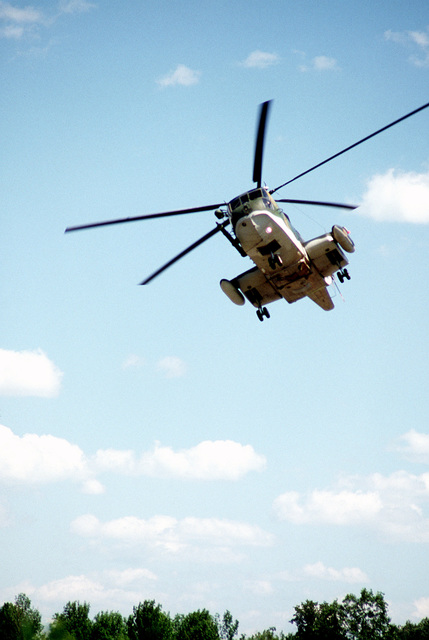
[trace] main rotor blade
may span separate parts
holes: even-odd
[[[156,213],[131,217],[116,219],[70,227],[66,228],[65,233],[80,230],[103,226],[113,225],[118,224],[137,221],[141,220],[158,218],[163,217],[180,215],[213,210],[223,206],[224,202],[216,204],[186,209]]]
[[[312,167],[272,190],[269,192],[272,194],[287,185],[309,173],[359,145],[395,125],[428,107],[429,107],[429,103],[427,103],[422,106],[394,121],[346,148]]]
[[[143,281],[139,285],[143,285],[147,284],[156,277],[176,262],[196,248],[218,232],[223,230],[223,228],[229,224],[229,220],[222,223],[216,224],[216,227],[202,237],[165,264]]]
[[[323,206],[330,207],[348,209],[353,210],[359,207],[357,205],[352,205],[340,203],[327,202],[323,201],[302,200],[292,199],[276,199],[276,202],[288,203],[310,205]]]
[[[267,101],[261,104],[258,128],[255,149],[254,162],[253,177],[253,181],[257,182],[257,186],[261,188],[262,176],[262,169],[263,153],[265,130],[267,118],[271,101]]]

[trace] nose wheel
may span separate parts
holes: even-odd
[[[270,314],[267,309],[266,307],[261,307],[257,309],[257,315],[258,319],[262,322],[264,319],[264,317],[269,318],[270,318]]]

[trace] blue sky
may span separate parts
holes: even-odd
[[[277,196],[361,203],[355,212],[292,206],[287,211],[306,240],[322,234],[335,223],[348,226],[357,247],[349,268],[352,277],[334,297],[335,309],[328,314],[309,301],[272,304],[270,320],[260,324],[251,305],[236,308],[219,289],[220,278],[231,278],[250,267],[219,234],[144,288],[136,284],[215,225],[212,212],[63,235],[67,225],[226,201],[251,187],[253,150],[258,104],[274,99],[265,145],[264,178],[271,189],[429,100],[429,7],[423,2],[315,1],[161,2],[65,0],[45,3],[0,2],[1,154],[0,191],[2,218],[0,274],[0,535],[1,545],[0,602],[24,590],[47,620],[69,600],[89,600],[93,614],[104,608],[129,613],[137,602],[153,598],[174,615],[205,607],[213,613],[230,609],[244,633],[272,626],[287,631],[294,606],[307,598],[329,601],[365,587],[384,591],[395,623],[429,616],[427,570],[429,535],[428,318],[429,110],[420,113],[280,191]]]

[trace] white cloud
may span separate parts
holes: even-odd
[[[390,168],[385,174],[373,176],[369,181],[360,206],[358,212],[363,215],[370,217],[378,221],[392,221],[422,224],[429,224],[429,173],[398,172]]]
[[[106,576],[115,584],[121,587],[128,586],[132,584],[149,581],[153,581],[157,580],[157,576],[150,570],[142,568],[131,568],[123,570],[110,570],[106,571]]]
[[[94,460],[96,469],[102,472],[111,471],[126,474],[136,474],[136,460],[134,452],[131,450],[99,449],[96,453]]]
[[[15,482],[33,485],[69,480],[79,483],[83,492],[94,495],[104,492],[104,487],[97,478],[98,474],[112,472],[126,475],[206,480],[237,480],[251,471],[261,471],[265,466],[266,461],[264,456],[257,454],[251,446],[231,441],[204,441],[193,447],[176,451],[169,447],[163,447],[157,443],[152,451],[144,452],[138,458],[133,450],[99,449],[93,457],[86,456],[80,447],[64,439],[51,435],[26,434],[21,437],[14,434],[10,428],[0,425],[0,481]]]
[[[306,524],[321,523],[339,525],[357,524],[371,520],[378,514],[382,507],[381,501],[376,492],[348,491],[343,490],[338,492],[314,490],[306,496],[300,496],[297,492],[289,491],[279,496],[274,502],[274,509],[280,519],[289,521],[295,524]]]
[[[96,7],[96,5],[86,0],[62,0],[59,4],[58,10],[55,15],[48,16],[45,12],[31,6],[19,8],[9,3],[0,0],[0,37],[11,39],[21,39],[25,36],[33,36],[40,37],[40,27],[52,27],[60,16],[86,12]]]
[[[43,22],[43,14],[38,10],[30,6],[22,8],[15,7],[8,3],[0,1],[0,20],[8,20],[14,23],[23,24],[39,23]]]
[[[351,583],[359,583],[368,582],[368,577],[361,569],[353,567],[345,567],[341,569],[337,569],[325,566],[321,561],[313,564],[308,564],[302,569],[305,576],[317,579],[332,581]]]
[[[173,553],[182,552],[191,546],[198,545],[221,548],[229,548],[237,545],[260,546],[270,546],[273,542],[273,536],[260,528],[246,523],[216,518],[200,518],[190,517],[179,520],[173,517],[165,515],[158,515],[146,520],[132,516],[128,516],[102,523],[99,519],[90,513],[76,518],[71,524],[71,529],[75,534],[95,540],[108,540],[129,545],[146,545],[152,547],[157,547]]]
[[[106,570],[77,575],[70,575],[36,586],[28,581],[22,582],[1,590],[0,595],[1,601],[12,600],[16,593],[26,593],[33,600],[46,605],[41,608],[42,615],[50,616],[55,608],[58,612],[66,602],[75,600],[90,602],[95,611],[100,610],[112,610],[125,609],[130,610],[141,598],[141,594],[150,588],[152,592],[158,577],[148,569],[136,567],[122,570]]]
[[[425,543],[429,543],[429,472],[417,475],[401,470],[387,475],[376,473],[363,477],[358,476],[344,477],[335,489],[323,491],[314,490],[306,494],[290,491],[279,496],[273,503],[274,510],[280,520],[285,520],[297,525],[315,525],[322,524],[338,526],[355,526],[370,528],[378,532],[385,540]],[[427,443],[423,439],[423,446],[419,441],[418,448],[419,452]],[[411,442],[415,442],[413,434]]]
[[[83,575],[72,576],[52,581],[42,586],[36,590],[37,597],[45,601],[55,601],[60,600],[64,602],[79,600],[91,601],[100,598],[104,591],[104,587],[101,583]]]
[[[316,56],[313,60],[313,65],[315,70],[321,71],[337,69],[338,65],[336,59],[330,57],[324,56]]]
[[[0,28],[0,37],[8,39],[19,39],[23,36],[24,32],[24,27],[17,25],[9,25]]]
[[[300,71],[304,72],[313,71],[323,72],[326,71],[338,70],[339,68],[337,60],[334,58],[322,55],[321,56],[317,56],[312,59],[309,64],[304,63],[299,66]],[[300,55],[305,58],[305,54],[301,52],[294,52]]]
[[[200,79],[201,73],[200,71],[193,70],[183,64],[179,64],[174,71],[161,78],[157,80],[157,84],[162,87],[177,86],[189,86],[194,85],[198,83]]]
[[[93,476],[85,456],[80,448],[64,439],[49,435],[26,434],[21,437],[14,434],[8,427],[0,425],[0,480],[33,485],[69,480],[81,483],[82,489],[85,493],[96,494],[103,492],[103,487]]]
[[[410,31],[396,32],[389,30],[384,33],[385,40],[392,41],[405,47],[418,51],[409,56],[409,61],[414,65],[418,67],[429,67],[429,30],[423,31]]]
[[[389,41],[389,40],[394,42],[397,43],[403,44],[407,42],[408,38],[406,34],[408,32],[395,32],[391,30],[386,30],[384,33],[384,38]]]
[[[269,580],[265,580],[246,580],[244,583],[244,587],[249,591],[258,596],[267,596],[271,595],[274,591],[272,584]]]
[[[278,63],[280,59],[278,55],[274,53],[265,52],[260,50],[255,50],[240,64],[247,68],[255,68],[264,69],[268,67]]]
[[[160,360],[157,364],[157,369],[167,378],[172,378],[181,377],[185,375],[187,368],[185,362],[179,358],[174,356],[166,356]]]
[[[135,354],[131,354],[123,361],[122,365],[122,369],[137,368],[139,368],[144,365],[145,361],[144,358],[141,357]]]
[[[412,429],[410,431],[402,435],[398,440],[395,447],[397,451],[406,457],[406,458],[416,462],[429,463],[429,434],[425,433],[420,433]]]
[[[162,446],[157,443],[152,451],[144,452],[138,459],[132,450],[116,450],[110,449],[97,451],[95,458],[95,467],[101,471],[115,471],[121,473],[136,475],[146,475],[152,477],[168,477],[209,480],[236,480],[242,477],[250,471],[260,471],[265,467],[266,461],[265,457],[256,453],[251,445],[245,445],[229,440],[223,441],[204,441],[193,447],[176,451],[170,447]]]
[[[52,397],[58,395],[63,374],[41,350],[19,352],[2,349],[0,349],[0,395],[9,396],[29,396]]]
[[[63,0],[60,3],[60,13],[68,13],[70,14],[87,12],[96,7],[97,5],[93,3],[89,2],[85,0]]]
[[[99,481],[94,478],[88,478],[82,482],[82,492],[89,495],[98,495],[104,493],[105,489],[103,485]]]
[[[122,571],[104,571],[89,574],[70,575],[47,583],[39,587],[35,587],[29,584],[23,585],[13,592],[23,591],[36,600],[48,603],[50,611],[55,602],[57,606],[63,606],[65,602],[78,600],[90,602],[94,608],[101,607],[117,611],[118,603],[124,603],[127,607],[135,604],[141,596],[142,590],[148,589],[148,583],[152,585],[157,578],[152,572],[146,569],[126,569]]]
[[[415,610],[412,616],[420,620],[424,618],[429,617],[429,597],[422,597],[417,600],[413,603],[415,607]]]
[[[411,40],[420,47],[424,49],[428,49],[429,47],[429,34],[424,32],[413,31],[409,31],[408,34]]]
[[[184,376],[187,371],[187,365],[182,359],[176,356],[165,356],[158,360],[155,365],[156,370],[166,378],[175,378]],[[133,369],[138,369],[147,364],[145,358],[135,354],[131,354],[125,358],[121,365],[122,370]]]

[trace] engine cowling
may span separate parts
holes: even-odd
[[[355,250],[355,245],[347,229],[338,225],[334,225],[332,228],[332,235],[335,240],[340,246],[343,250],[349,253],[353,253]]]
[[[240,306],[245,304],[245,299],[243,295],[239,289],[230,281],[226,279],[222,279],[220,282],[220,286],[222,290],[233,303]]]

